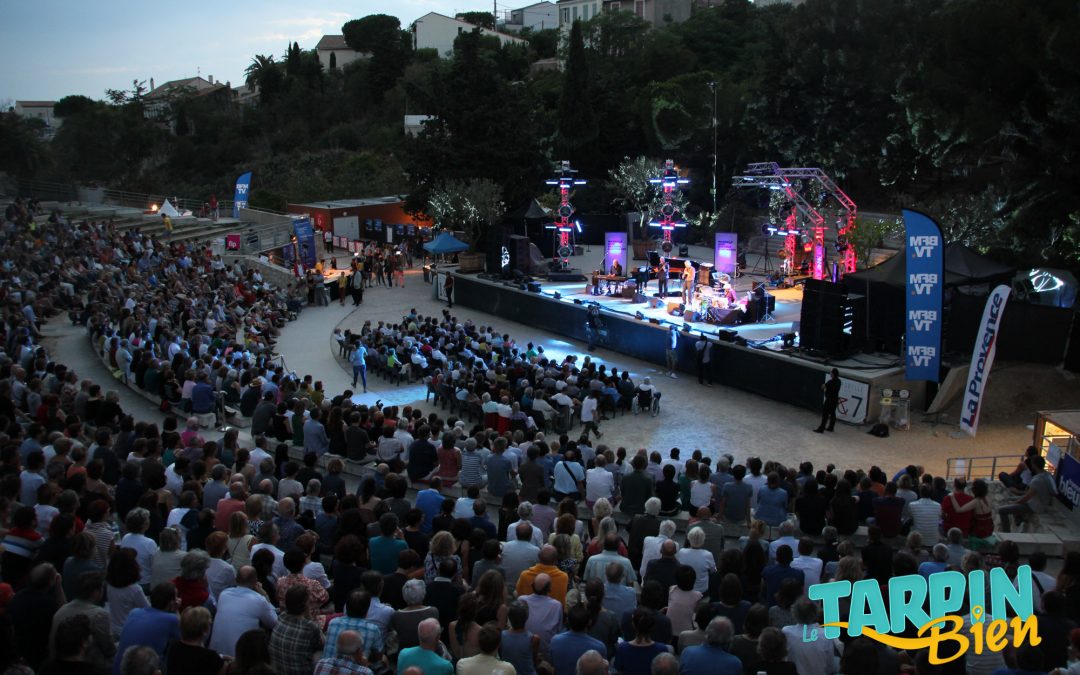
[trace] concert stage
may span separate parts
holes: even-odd
[[[587,292],[586,282],[537,282],[539,291],[522,290],[519,283],[489,280],[475,275],[452,272],[455,277],[455,304],[556,333],[586,344],[586,303],[598,302],[608,341],[597,346],[664,366],[669,327],[679,327],[678,370],[696,375],[695,342],[703,332],[713,341],[713,379],[718,383],[812,410],[821,410],[821,386],[830,368],[837,367],[845,384],[838,419],[859,423],[877,420],[882,387],[911,389],[912,409],[921,403],[923,391],[905,382],[898,358],[893,355],[858,354],[849,358],[825,359],[804,354],[795,349],[782,349],[782,334],[792,332],[800,318],[802,287],[769,290],[776,303],[772,322],[720,326],[703,322],[690,322],[668,313],[666,306],[657,307],[616,296],[593,296]],[[744,276],[734,281],[738,297],[743,300],[757,277]],[[657,289],[655,281],[649,283],[649,299]],[[668,302],[677,303],[679,298],[669,297]]]

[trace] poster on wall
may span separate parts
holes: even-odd
[[[839,401],[836,412],[837,420],[857,424],[864,423],[867,412],[867,402],[869,394],[869,384],[845,377],[841,379],[841,385],[839,395]],[[831,376],[826,372],[823,382],[828,382]]]
[[[360,241],[351,241],[351,251],[355,254],[360,253],[362,245]]]

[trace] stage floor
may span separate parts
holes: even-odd
[[[556,302],[555,293],[561,295],[557,302],[570,303],[598,302],[604,312],[632,319],[638,311],[647,319],[656,319],[664,326],[675,325],[681,328],[687,323],[694,333],[703,333],[714,337],[722,330],[732,330],[748,341],[749,346],[810,361],[858,371],[870,378],[896,374],[902,367],[898,354],[858,354],[848,358],[816,358],[798,351],[782,349],[782,334],[790,332],[798,332],[804,290],[801,284],[785,289],[768,287],[768,293],[776,298],[771,321],[752,323],[733,326],[721,326],[705,322],[686,321],[681,317],[668,314],[665,307],[651,307],[649,302],[637,303],[619,296],[603,295],[595,296],[588,292],[587,281],[564,282],[552,281],[537,277],[541,295]],[[594,246],[583,255],[570,258],[571,266],[578,269],[587,277],[602,264],[603,253],[600,247]],[[745,274],[733,280],[736,295],[740,300],[745,298],[753,283],[764,281],[766,277],[761,274]],[[695,260],[708,260],[712,250],[702,247],[690,246],[690,257]],[[656,280],[649,283],[647,296],[651,298],[657,290]],[[754,269],[758,255],[748,254],[749,269]],[[677,289],[677,281],[671,280],[669,290]],[[680,299],[672,296],[667,301],[676,303]],[[601,282],[601,290],[606,290],[606,282]],[[634,261],[634,265],[640,265],[641,261]]]

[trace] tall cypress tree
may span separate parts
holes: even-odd
[[[598,135],[598,126],[591,99],[588,66],[580,22],[575,20],[570,33],[569,46],[562,91],[559,102],[557,132],[555,147],[558,154],[557,159],[568,159],[577,164],[586,163],[583,155],[588,145],[595,141]]]

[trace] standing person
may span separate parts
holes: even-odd
[[[695,344],[698,379],[699,383],[711,387],[713,386],[712,370],[711,366],[713,346],[703,332]]]
[[[672,378],[677,378],[675,371],[675,366],[677,362],[677,350],[679,338],[677,327],[673,324],[669,329],[667,346],[666,351],[666,363],[668,371],[668,376]]]
[[[449,308],[453,308],[453,295],[455,280],[452,274],[447,273],[444,283],[444,290]]]
[[[695,270],[691,262],[692,261],[686,260],[682,272],[682,299],[684,306],[688,308],[691,304],[694,290]]]
[[[353,375],[353,380],[352,387],[356,387],[358,375],[361,379],[363,384],[363,391],[367,394],[366,373],[366,358],[367,350],[363,343],[358,341],[348,357],[352,365]]]
[[[814,432],[818,433],[822,433],[827,430],[833,433],[836,420],[836,411],[839,401],[839,395],[841,384],[838,369],[832,368],[830,375],[830,380],[821,386],[824,393],[823,408],[821,422]]]
[[[353,272],[349,279],[349,286],[351,291],[354,307],[358,306],[363,303],[364,280],[363,264],[362,259],[358,259]]]
[[[170,240],[172,239],[174,226],[172,221],[170,217],[165,213],[161,213],[162,220],[168,237]]]
[[[657,271],[658,283],[658,293],[659,297],[663,298],[667,297],[668,291],[668,285],[669,265],[666,258],[661,257]]]
[[[216,194],[212,194],[210,198],[209,204],[211,215],[212,220],[216,221],[220,218],[219,203]]]
[[[349,276],[342,272],[337,279],[337,292],[339,301],[341,306],[345,306],[345,299],[348,289]]]
[[[593,391],[582,401],[580,414],[584,428],[582,435],[587,438],[590,432],[595,434],[596,438],[601,438],[603,434],[598,430],[598,422],[600,414],[598,410],[600,395],[598,391]]]

